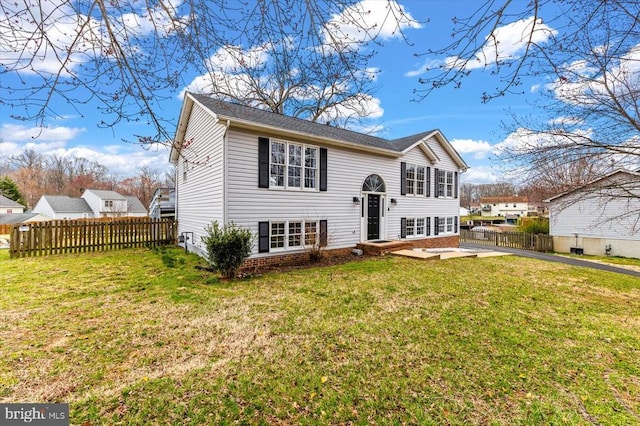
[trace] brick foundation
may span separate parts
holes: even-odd
[[[403,249],[422,248],[436,248],[459,247],[459,235],[452,235],[454,236],[398,241],[392,242],[392,244],[382,244],[377,247],[369,244],[366,248],[362,247],[365,253],[372,255],[382,255],[390,251]],[[265,269],[292,266],[305,265],[310,263],[310,252],[300,252],[298,253],[285,253],[262,257],[246,259],[241,268],[241,272],[250,272]],[[334,257],[341,257],[349,255],[355,247],[322,251],[322,256]]]
[[[291,266],[305,265],[310,263],[310,252],[301,252],[299,253],[284,253],[270,256],[246,259],[240,269],[243,272],[249,272],[264,269]],[[324,250],[322,252],[322,256],[327,257],[334,257],[346,256],[350,254],[353,248],[342,248],[344,249]]]

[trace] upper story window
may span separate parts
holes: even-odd
[[[454,172],[441,170],[438,170],[436,180],[437,178],[437,193],[438,197],[447,197],[454,198]]]
[[[406,172],[405,176],[406,180],[406,194],[410,195],[425,196],[425,179],[426,175],[424,166],[419,166],[412,164],[406,164]]]
[[[454,176],[453,172],[447,171],[446,174],[446,196],[449,197],[453,197],[454,177]]]
[[[269,177],[270,187],[293,189],[300,189],[317,190],[318,182],[318,148],[299,144],[271,141],[270,150],[270,173]]]
[[[105,200],[104,203],[105,208],[113,208],[114,204],[113,205],[113,200]]]

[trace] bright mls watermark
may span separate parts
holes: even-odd
[[[69,404],[61,403],[50,404],[42,403],[17,403],[15,404],[0,404],[0,425],[4,426],[29,424],[45,426],[69,426]]]

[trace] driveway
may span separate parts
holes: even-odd
[[[463,248],[478,250],[486,250],[510,253],[523,257],[567,264],[574,266],[584,267],[619,273],[634,276],[640,278],[640,272],[616,266],[578,259],[576,258],[532,251],[522,250],[504,247],[489,246],[470,243],[460,243],[460,247]]]

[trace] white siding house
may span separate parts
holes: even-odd
[[[22,214],[24,211],[24,206],[0,194],[0,214]]]
[[[94,216],[93,212],[85,200],[80,198],[75,198],[67,196],[43,195],[33,209],[33,212],[43,215],[50,219],[74,219],[93,218]]]
[[[43,195],[34,208],[32,212],[41,214],[51,219],[80,219],[110,217],[146,217],[148,212],[136,196],[123,196],[114,191],[86,189],[83,193],[80,198],[66,196],[48,195]]]
[[[93,212],[96,217],[114,217],[127,216],[127,198],[114,191],[86,189],[80,197],[85,200]]]
[[[555,252],[576,252],[591,255],[610,255],[640,258],[640,173],[617,170],[576,190],[553,197],[549,199],[550,233],[553,237]]]
[[[318,244],[330,250],[351,248],[362,242],[386,240],[416,241],[419,246],[458,245],[459,204],[458,191],[459,174],[467,169],[467,165],[439,130],[434,130],[392,141],[188,93],[185,97],[170,158],[176,166],[176,215],[179,231],[190,248],[204,254],[201,238],[207,225],[217,220],[220,224],[232,223],[251,230],[255,236],[252,260],[301,253],[310,245]]]
[[[527,216],[529,211],[528,198],[526,197],[508,196],[510,197],[484,197],[480,199],[481,208],[482,212],[482,216],[493,217],[520,217]]]

